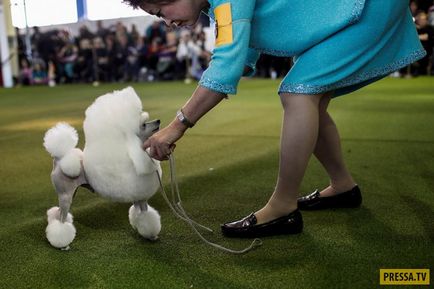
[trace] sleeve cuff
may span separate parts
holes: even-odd
[[[202,78],[199,82],[199,86],[200,85],[208,89],[218,92],[226,94],[236,94],[237,92],[237,90],[235,86],[231,85],[223,84],[213,80],[205,77],[206,78]]]

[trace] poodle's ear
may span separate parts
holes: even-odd
[[[151,159],[142,148],[142,143],[140,139],[136,136],[130,138],[127,142],[127,146],[128,154],[132,161],[138,175],[155,173],[157,170],[157,163],[154,163]]]
[[[140,123],[142,124],[149,120],[149,113],[147,112],[142,112],[140,118]]]

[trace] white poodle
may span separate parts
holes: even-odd
[[[161,229],[160,217],[157,211],[147,204],[147,200],[153,196],[159,187],[159,177],[162,173],[159,162],[150,158],[142,148],[143,141],[159,130],[160,120],[148,121],[149,117],[148,113],[142,111],[142,103],[133,88],[129,87],[122,90],[100,96],[95,101],[86,111],[86,116],[84,122],[85,146],[83,151],[76,147],[78,140],[78,135],[75,129],[66,123],[59,123],[47,131],[44,138],[44,146],[54,159],[51,178],[59,199],[59,207],[53,207],[47,211],[48,223],[46,230],[46,236],[52,246],[59,248],[67,248],[75,237],[76,230],[73,224],[73,219],[69,211],[74,194],[79,186],[85,187],[115,201],[122,202],[134,202],[129,211],[129,220],[132,227],[137,230],[139,234],[148,239],[155,240]]]

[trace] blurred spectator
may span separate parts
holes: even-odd
[[[20,35],[20,32],[18,28],[15,28],[16,37],[17,45],[18,61],[20,65],[22,64],[22,60],[24,59],[28,60],[28,56],[26,54],[26,48],[24,36]]]
[[[137,81],[138,79],[140,66],[139,68],[139,60],[138,62],[139,56],[139,49],[141,44],[139,42],[139,38],[132,38],[132,41],[128,44],[127,51],[127,57],[125,65],[124,75],[123,80],[126,81]]]
[[[117,73],[117,68],[115,64],[115,60],[117,51],[115,39],[114,35],[109,34],[105,39],[105,42],[108,59],[107,68],[107,74],[108,78],[107,81],[116,81]]]
[[[99,20],[97,22],[97,27],[96,36],[100,38],[101,39],[105,39],[106,37],[110,32],[109,30],[104,27],[102,22],[103,21]]]
[[[42,37],[42,33],[40,32],[39,27],[35,26],[34,28],[33,26],[33,32],[31,37],[31,41],[35,43],[38,43],[41,37]]]
[[[177,37],[175,32],[171,31],[166,33],[166,38],[163,44],[159,50],[158,56],[157,69],[157,78],[164,80],[170,80],[175,78],[176,57],[177,49]]]
[[[430,60],[432,56],[433,52],[434,42],[434,28],[428,25],[428,18],[426,12],[419,12],[416,17],[417,32],[418,32],[420,40],[424,48],[427,52],[426,56],[420,60],[414,65],[415,67],[414,75],[425,75],[430,74]]]
[[[198,63],[196,71],[193,75],[196,79],[200,79],[204,70],[208,67],[209,62],[211,59],[211,52],[206,49],[206,36],[202,26],[198,25],[195,30],[194,37],[194,41],[199,48],[200,50],[199,52]]]
[[[138,80],[138,81],[142,81],[146,80],[146,75],[148,71],[148,47],[146,43],[145,42],[145,38],[140,36],[137,42],[137,49],[138,57],[137,61],[139,69]]]
[[[428,10],[428,17],[429,25],[433,27],[434,27],[434,2],[433,0],[433,4]]]
[[[53,61],[49,61],[48,64],[48,84],[50,87],[54,87],[56,84],[56,74],[55,63],[54,65]]]
[[[260,56],[260,57],[256,65],[257,67],[257,75],[260,77],[270,78],[275,79],[282,76],[286,74],[286,72],[290,69],[291,65],[291,58],[281,58],[269,55],[264,54]]]
[[[177,50],[177,55],[176,55],[179,65],[178,65],[184,73],[183,74],[186,82],[189,82],[191,78],[199,79],[203,71],[200,60],[200,58],[202,55],[202,50],[201,43],[196,43],[193,39],[190,31],[184,29],[181,33],[179,44]]]
[[[42,60],[34,59],[33,58],[32,77],[32,83],[35,84],[47,84],[48,82],[48,77],[46,69],[44,64]]]
[[[418,12],[422,11],[427,12],[429,8],[433,3],[433,1],[431,0],[416,0],[418,5],[418,10],[419,10]]]
[[[32,84],[32,70],[28,61],[26,58],[21,58],[20,64],[19,69],[20,67],[19,83],[26,86]]]
[[[78,55],[78,50],[75,44],[71,40],[63,45],[58,54],[58,70],[59,74],[60,82],[71,83],[74,79],[74,68]]]
[[[148,55],[147,61],[148,65],[148,80],[151,81],[155,79],[157,72],[157,66],[159,58],[159,54],[163,47],[162,39],[159,37],[155,37],[152,41],[149,46],[147,55]]]
[[[93,33],[89,31],[88,27],[86,25],[82,25],[79,30],[79,39],[86,39],[90,40],[94,38],[94,34]]]
[[[94,60],[96,64],[95,66],[96,72],[95,70],[96,81],[102,81],[106,82],[109,81],[110,64],[109,63],[109,54],[105,44],[102,38],[100,37],[96,37],[93,42],[94,54]]]
[[[42,58],[45,63],[48,63],[48,61],[56,58],[59,49],[63,46],[65,37],[64,32],[56,30],[51,30],[44,33],[40,33],[36,26],[34,29],[37,36],[33,35],[32,39],[33,53],[33,57],[38,57]]]
[[[166,37],[166,27],[162,21],[158,20],[159,21],[155,21],[146,29],[145,34],[146,41],[150,44],[154,42],[154,40],[159,39],[157,42],[160,42],[160,44],[164,44],[163,41],[165,41]]]
[[[119,42],[126,40],[128,42],[129,42],[129,35],[126,28],[121,22],[117,22],[115,28],[115,32],[116,40]],[[125,43],[126,46],[128,43]]]
[[[86,38],[82,38],[79,42],[77,59],[74,68],[75,77],[82,81],[86,82],[90,82],[94,81],[94,62],[93,51],[91,39]]]
[[[131,28],[131,32],[129,34],[131,43],[132,42],[137,43],[139,38],[141,37],[139,32],[138,32],[137,28],[135,24],[132,24]]]
[[[113,62],[114,68],[114,79],[117,81],[124,81],[125,79],[125,71],[124,71],[128,55],[128,39],[127,35],[122,33],[117,34],[116,40],[117,40],[114,47],[115,50]]]
[[[410,1],[410,10],[414,18],[417,14],[418,10],[418,5],[416,1],[415,0],[411,0],[413,1]]]

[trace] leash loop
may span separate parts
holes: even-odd
[[[177,217],[186,222],[199,237],[202,241],[211,246],[228,253],[237,254],[244,254],[262,245],[262,240],[258,238],[254,239],[249,246],[241,250],[234,250],[212,242],[208,240],[198,231],[197,227],[198,227],[210,232],[214,232],[211,229],[191,219],[188,215],[183,207],[177,180],[176,177],[176,171],[175,160],[172,152],[169,156],[170,175],[171,183],[171,189],[172,203],[168,198],[165,190],[160,176],[157,170],[156,171],[157,176],[159,181],[163,198],[165,200],[169,207]],[[149,156],[148,152],[146,152],[154,164],[155,164],[154,160]]]

